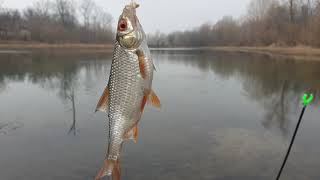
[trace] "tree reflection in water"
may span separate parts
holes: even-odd
[[[262,118],[261,123],[265,128],[269,129],[274,127],[279,129],[285,135],[287,135],[291,119],[294,121],[296,120],[296,115],[301,108],[300,99],[304,92],[308,91],[318,95],[320,91],[320,63],[315,61],[308,61],[308,64],[303,60],[294,60],[293,58],[254,54],[242,53],[232,53],[203,51],[198,53],[190,52],[181,52],[169,51],[170,57],[166,57],[168,52],[154,51],[155,59],[167,59],[167,61],[182,63],[186,66],[196,67],[199,71],[206,72],[210,68],[213,73],[221,79],[227,80],[231,78],[239,79],[246,96],[253,101],[258,102],[265,112]]]
[[[23,54],[0,54],[0,93],[4,92],[8,83],[15,82],[20,82],[27,81],[37,85],[49,91],[57,92],[57,95],[67,107],[71,107],[70,111],[72,112],[72,122],[70,127],[68,127],[68,134],[76,135],[77,131],[76,126],[76,93],[80,84],[85,87],[91,87],[93,84],[87,84],[95,81],[91,80],[86,80],[86,78],[92,78],[92,73],[102,74],[98,72],[104,70],[104,67],[98,62],[102,59],[109,59],[110,54],[89,54],[67,53],[38,52],[37,53]],[[86,77],[79,83],[79,73],[83,68],[86,70],[88,77]],[[0,123],[0,130],[15,126],[10,125],[10,123]],[[88,64],[82,64],[78,62],[90,59],[94,59]]]

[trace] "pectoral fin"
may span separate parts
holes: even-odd
[[[136,53],[138,57],[139,63],[140,73],[143,79],[147,78],[146,77],[145,57],[144,53],[140,50],[137,50]]]
[[[160,100],[157,96],[153,90],[151,90],[150,95],[149,101],[153,106],[157,108],[161,108],[161,104]]]
[[[96,107],[96,113],[97,111],[106,112],[107,114],[109,95],[109,90],[108,86],[107,86],[104,91]]]

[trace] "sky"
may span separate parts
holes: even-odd
[[[226,15],[231,15],[237,18],[245,15],[250,0],[134,0],[140,4],[140,6],[137,10],[137,14],[144,29],[148,33],[152,33],[159,31],[167,33],[170,32],[191,29],[200,25],[206,22],[214,23]],[[132,2],[129,0],[94,0],[97,4],[110,13],[114,19],[113,25],[115,26],[118,18],[122,11],[125,4]],[[4,1],[3,6],[9,8],[15,8],[22,9],[33,4],[36,0],[0,0],[0,1]],[[73,0],[78,4],[82,0]]]

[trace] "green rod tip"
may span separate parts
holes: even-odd
[[[303,96],[302,101],[303,99],[303,105],[306,106],[310,105],[312,102],[314,98],[313,94],[309,94],[305,93]]]

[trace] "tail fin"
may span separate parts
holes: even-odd
[[[106,176],[111,176],[112,174],[112,180],[120,180],[121,176],[120,162],[119,160],[113,161],[115,160],[105,160],[103,167],[101,168],[99,172],[95,178],[95,180],[102,180],[102,178]]]

